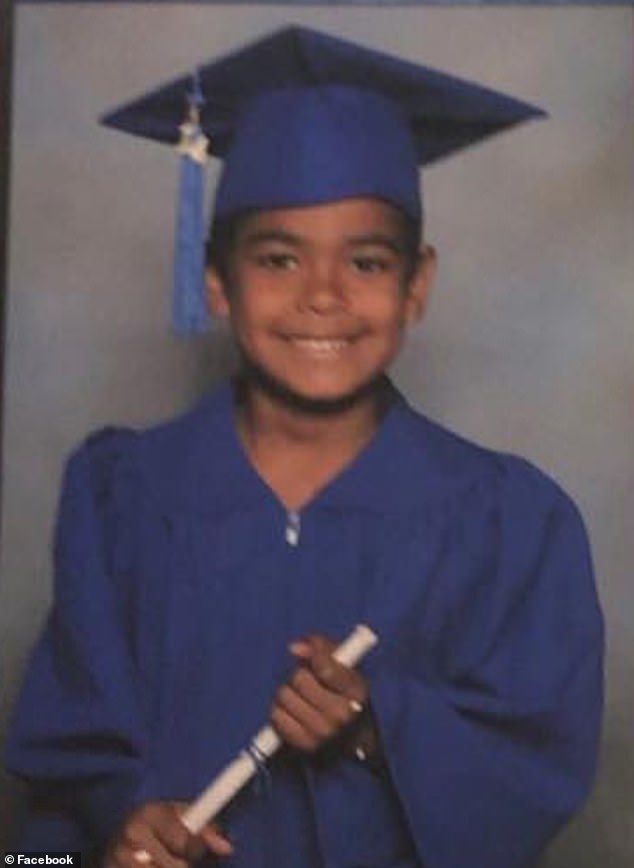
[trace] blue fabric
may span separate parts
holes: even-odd
[[[209,152],[224,159],[224,175],[220,183],[215,212],[224,216],[247,209],[313,204],[367,194],[387,200],[417,220],[421,214],[417,165],[425,165],[529,119],[544,116],[544,111],[527,103],[451,75],[303,27],[291,25],[200,68],[200,84],[205,101],[200,123],[209,140]],[[160,87],[106,114],[101,122],[122,131],[168,143],[177,143],[190,76],[185,76]]]
[[[419,165],[426,165],[527,120],[544,116],[541,109],[474,83],[303,27],[290,25],[198,69],[195,78],[195,96],[208,152],[224,160],[212,213],[215,220],[251,210],[313,205],[355,197],[373,197],[391,203],[419,225],[423,210]],[[173,326],[183,335],[205,329],[202,170],[186,156],[182,158],[174,274]],[[176,145],[181,139],[184,107],[192,100],[190,75],[157,88],[103,116],[104,125],[150,139]]]
[[[214,216],[221,217],[252,208],[270,208],[326,202],[356,196],[378,197],[397,206],[416,221],[421,219],[417,154],[403,114],[395,103],[371,91],[341,85],[315,88],[289,88],[267,93],[253,100],[243,114],[226,159],[216,193]]]
[[[7,745],[8,766],[37,785],[48,780],[77,799],[71,814],[79,836],[102,843],[133,804],[158,797],[191,799],[248,740],[266,718],[274,689],[291,669],[287,641],[310,630],[341,637],[358,621],[367,621],[378,630],[382,642],[364,663],[389,773],[378,777],[360,764],[334,757],[301,761],[286,753],[272,762],[270,791],[249,787],[224,818],[237,846],[230,868],[318,868],[523,868],[532,864],[544,846],[588,794],[594,771],[601,704],[602,629],[584,531],[575,507],[553,482],[521,459],[484,450],[434,425],[397,398],[368,447],[302,511],[299,544],[294,548],[285,541],[286,513],[246,460],[234,431],[231,389],[226,386],[188,415],[146,432],[109,431],[88,441],[69,461],[61,503],[56,546],[56,603],[28,672]]]
[[[181,163],[174,261],[174,281],[172,303],[172,324],[175,331],[181,334],[189,334],[205,331],[209,325],[204,283],[205,261],[204,243],[206,234],[204,214],[204,167],[185,153],[181,158]]]

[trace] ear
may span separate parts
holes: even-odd
[[[212,268],[208,268],[206,272],[206,297],[208,309],[212,316],[218,318],[228,318],[230,315],[230,303],[224,285],[224,283],[216,269]]]
[[[430,290],[435,278],[437,267],[437,255],[435,249],[430,245],[425,244],[420,252],[419,259],[414,272],[409,279],[406,289],[406,302],[405,321],[409,326],[421,320],[425,312]]]

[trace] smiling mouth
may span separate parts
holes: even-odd
[[[354,338],[332,337],[325,337],[321,338],[302,336],[289,336],[287,339],[292,346],[306,353],[319,358],[328,358],[336,356],[350,346],[354,342]]]

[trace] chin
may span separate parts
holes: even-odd
[[[275,376],[243,356],[242,362],[241,381],[247,387],[256,387],[276,401],[294,411],[314,415],[335,415],[369,399],[374,397],[383,391],[387,378],[382,371],[359,384],[348,389],[337,392],[323,391],[306,391]]]

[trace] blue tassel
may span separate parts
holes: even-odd
[[[210,324],[205,295],[205,258],[204,253],[205,231],[204,208],[204,166],[207,156],[207,139],[202,132],[199,121],[199,111],[203,101],[198,76],[195,74],[192,92],[188,94],[188,118],[180,128],[181,137],[178,147],[181,157],[179,194],[175,243],[174,276],[172,307],[172,326],[177,333],[186,335],[205,331]]]

